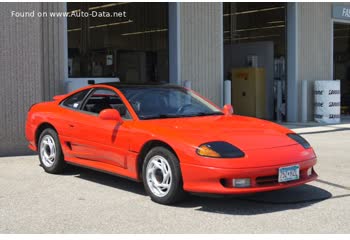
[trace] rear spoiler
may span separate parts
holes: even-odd
[[[61,100],[67,96],[66,94],[62,94],[64,95],[59,95],[53,96],[53,100],[56,101],[57,101]]]

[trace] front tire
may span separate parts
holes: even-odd
[[[143,164],[143,168],[142,173],[144,186],[146,191],[153,201],[162,204],[172,204],[181,200],[185,197],[185,193],[183,189],[183,185],[179,162],[175,154],[166,148],[162,147],[155,147],[149,151]]]
[[[38,145],[39,157],[41,165],[45,171],[49,173],[56,174],[62,172],[66,164],[64,160],[64,156],[61,147],[58,136],[55,130],[51,129],[52,128],[47,128],[41,133],[39,138]]]

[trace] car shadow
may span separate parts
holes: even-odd
[[[194,209],[192,210],[219,214],[236,215],[255,215],[283,211],[288,210],[305,208],[323,201],[333,198],[331,193],[321,188],[307,184],[301,186],[275,191],[258,193],[246,195],[231,195],[227,196],[219,195],[203,195],[189,194],[185,200],[170,207]],[[69,165],[63,175],[73,175],[77,178],[114,188],[145,196],[147,195],[145,191],[142,183],[133,181],[112,175],[84,168]],[[345,197],[350,197],[350,193],[346,195],[334,196],[334,198]]]
[[[139,182],[136,182],[132,180],[120,177],[102,172],[72,165],[67,165],[66,170],[60,175],[73,175],[77,178],[96,183],[106,186],[119,189],[138,194],[146,196],[147,195],[143,187],[143,184]]]
[[[331,193],[321,188],[306,184],[300,186],[276,191],[256,193],[247,195],[239,195],[219,196],[205,197],[194,195],[189,196],[185,201],[176,205],[176,207],[187,208],[193,208],[199,211],[231,215],[255,215],[276,212],[288,210],[305,208],[317,203],[324,201],[333,197]]]

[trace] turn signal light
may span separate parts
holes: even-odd
[[[214,142],[209,142],[202,144],[198,147],[196,151],[198,155],[207,157],[218,158],[240,158],[245,156],[245,155],[241,150],[229,143],[222,141],[212,141]]]
[[[197,154],[202,155],[200,156],[213,157],[217,157],[215,158],[221,157],[221,155],[207,146],[205,145],[200,146],[197,150]]]

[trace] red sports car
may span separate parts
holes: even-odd
[[[318,178],[313,168],[316,163],[315,153],[307,141],[290,130],[274,123],[254,118],[232,114],[232,106],[226,105],[221,109],[193,91],[178,86],[159,84],[134,84],[108,83],[87,86],[68,94],[55,96],[53,101],[35,104],[29,109],[26,125],[26,137],[32,150],[38,151],[41,164],[45,171],[51,173],[60,173],[67,163],[86,167],[144,182],[145,190],[156,203],[171,204],[183,198],[187,192],[222,194],[238,194],[281,189],[303,184]]]

